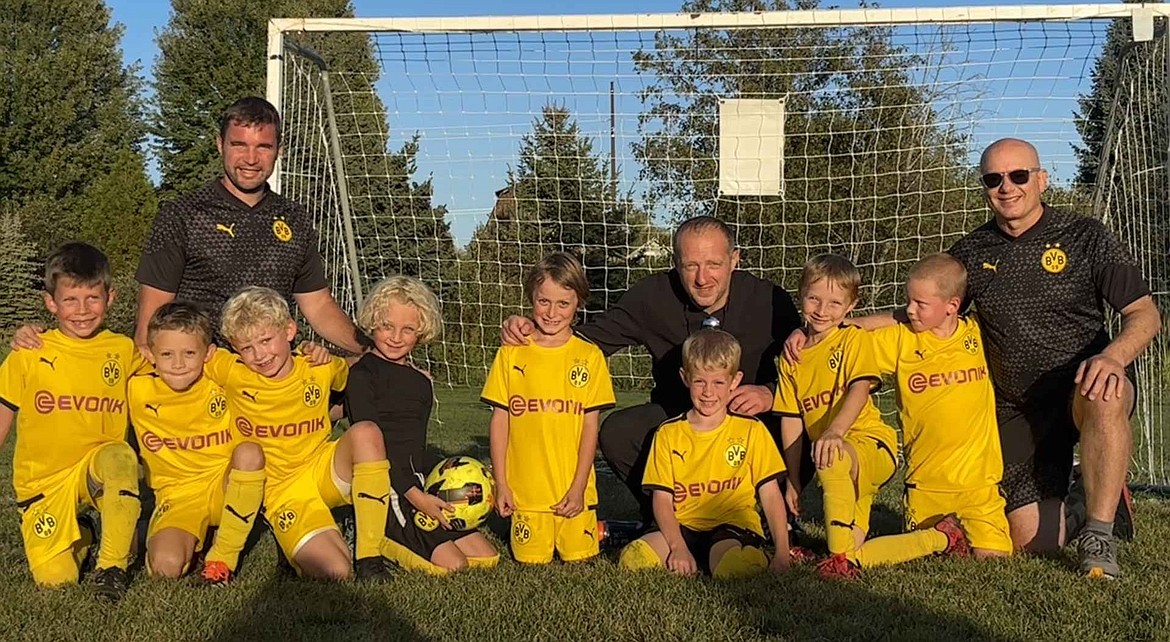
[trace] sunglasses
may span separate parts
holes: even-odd
[[[980,179],[985,188],[990,189],[998,188],[1002,183],[1005,176],[1015,185],[1022,186],[1029,182],[1031,174],[1035,172],[1043,171],[1043,169],[1038,167],[1033,168],[1019,169],[1008,172],[1000,173],[991,173],[983,174]]]

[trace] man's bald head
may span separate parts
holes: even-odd
[[[1035,224],[1043,214],[1042,194],[1048,187],[1048,174],[1040,165],[1039,155],[1035,147],[1029,142],[1013,138],[1004,138],[993,143],[985,149],[981,157],[980,170],[983,192],[1000,228],[1013,237],[1018,236]]]
[[[983,151],[980,161],[980,167],[981,173],[987,171],[988,160],[1000,154],[1008,154],[1024,163],[1029,167],[1036,167],[1040,166],[1039,154],[1034,145],[1021,139],[1013,138],[1003,138],[994,142]]]

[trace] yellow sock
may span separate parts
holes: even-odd
[[[102,530],[96,566],[100,568],[118,567],[124,570],[128,567],[135,529],[141,508],[138,493],[138,467],[136,455],[127,443],[104,445],[91,463],[89,474],[100,484],[102,490],[96,502],[101,518]]]
[[[897,564],[944,551],[948,543],[947,535],[932,528],[870,539],[856,550],[847,554],[848,558],[864,568]]]
[[[409,571],[418,571],[435,576],[443,576],[452,572],[451,570],[437,565],[418,555],[404,545],[385,537],[380,544],[380,554],[387,559],[397,564],[402,568]],[[471,564],[471,558],[469,558],[469,567]]]
[[[623,548],[619,557],[619,567],[628,570],[637,570],[659,568],[664,567],[664,562],[646,541],[638,539]]]
[[[499,558],[499,554],[479,557],[469,556],[466,557],[469,568],[493,568],[498,565]]]
[[[355,517],[355,555],[357,559],[378,556],[384,539],[388,509],[388,500],[390,492],[389,465],[387,459],[378,461],[358,463],[353,466],[352,494]]]
[[[729,549],[720,559],[716,566],[712,571],[712,577],[719,579],[730,578],[742,578],[758,574],[767,569],[768,559],[765,553],[757,547],[751,546],[745,546]]]
[[[262,502],[266,476],[264,470],[248,471],[230,469],[225,492],[224,506],[219,521],[219,528],[212,546],[205,558],[209,561],[217,561],[225,563],[233,572],[236,570],[240,554],[253,527]]]
[[[842,451],[841,458],[829,466],[817,471],[817,476],[823,491],[823,508],[827,543],[830,554],[836,554],[848,552],[856,547],[853,531],[855,524],[855,507],[857,499],[850,471],[852,464],[852,457],[848,452]]]

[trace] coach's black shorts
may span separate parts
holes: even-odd
[[[389,512],[385,534],[389,538],[405,546],[412,552],[429,562],[435,549],[444,543],[458,540],[471,533],[444,529],[438,522],[424,513],[416,510],[406,501],[395,502]]]
[[[730,539],[738,541],[741,546],[748,546],[761,547],[764,543],[763,538],[758,534],[746,529],[727,524],[721,524],[713,529],[704,531],[693,530],[684,526],[680,528],[684,542],[702,572],[711,575],[710,562],[710,551],[716,543]]]

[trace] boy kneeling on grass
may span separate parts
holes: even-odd
[[[743,377],[739,369],[741,349],[735,338],[722,330],[703,329],[688,338],[683,345],[683,366],[680,373],[689,390],[693,409],[662,424],[655,434],[643,481],[644,491],[651,493],[653,510],[658,529],[629,544],[620,555],[619,565],[626,569],[663,568],[689,577],[701,571],[717,578],[748,576],[769,569],[777,573],[788,570],[790,563],[786,509],[778,481],[786,469],[774,439],[758,419],[727,413],[728,398]],[[767,520],[776,550],[771,562],[761,548],[764,542],[762,525],[756,507],[757,498]]]

